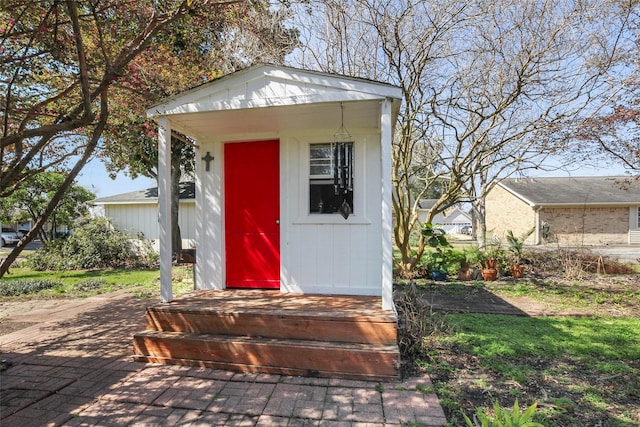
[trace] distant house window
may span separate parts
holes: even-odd
[[[354,155],[352,142],[346,143],[324,143],[310,144],[309,161],[309,209],[310,213],[320,213],[325,214],[338,213],[346,203],[353,213],[353,176]]]
[[[638,207],[637,210],[637,219],[636,217],[637,221],[636,226],[639,230],[640,228],[640,207]]]

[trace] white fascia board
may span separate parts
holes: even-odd
[[[639,202],[628,201],[630,202],[614,202],[610,203],[596,202],[574,203],[547,203],[536,205],[536,207],[547,208],[579,208],[588,207],[592,208],[599,207],[605,208],[610,207],[626,207],[633,206]]]
[[[94,205],[143,205],[158,204],[157,200],[153,201],[115,201],[97,202],[93,202]]]
[[[250,109],[260,108],[292,106],[306,104],[312,104],[338,102],[380,100],[385,99],[364,93],[351,93],[346,97],[345,93],[335,92],[326,92],[326,93],[307,95],[300,95],[284,97],[241,100],[243,99],[219,100],[213,101],[209,99],[205,98],[192,103],[176,105],[171,108],[167,108],[162,115],[172,115],[207,112]]]

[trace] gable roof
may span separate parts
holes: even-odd
[[[419,208],[425,210],[429,210],[434,206],[437,201],[437,199],[420,199],[418,203]]]
[[[158,204],[158,187],[152,187],[146,189],[95,199],[91,202],[94,204],[99,205],[130,204]],[[195,183],[192,181],[180,183],[180,201],[195,201]]]
[[[471,223],[472,219],[470,215],[463,211],[458,208],[453,208],[443,219],[443,223]]]
[[[379,127],[380,100],[392,100],[392,124],[396,120],[402,98],[402,88],[388,84],[365,79],[275,65],[260,64],[232,73],[173,96],[147,109],[147,116],[152,118],[169,117],[173,129],[194,137],[205,135],[213,127],[217,134],[242,133],[249,127],[256,132],[267,132],[282,129],[308,128],[318,126],[320,117],[330,118],[338,128],[340,117],[340,104],[344,103],[344,120],[348,129]],[[357,107],[348,104],[357,101]]]
[[[610,205],[619,205],[624,206],[640,204],[640,181],[632,181],[625,186],[625,177],[551,177],[547,178],[514,178],[501,180],[497,184],[533,207],[543,206]]]

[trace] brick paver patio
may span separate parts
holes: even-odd
[[[29,322],[31,326],[0,336],[0,359],[9,361],[13,365],[0,374],[0,426],[110,426],[115,425],[166,426],[303,426],[368,427],[402,425],[425,426],[442,426],[447,422],[435,394],[424,394],[418,390],[430,389],[429,377],[412,378],[399,383],[384,383],[257,374],[246,374],[195,367],[145,364],[132,361],[132,335],[144,328],[144,309],[157,301],[135,299],[123,292],[76,301],[62,301],[53,307],[22,314],[2,321]]]

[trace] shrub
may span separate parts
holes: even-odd
[[[44,243],[43,247],[30,256],[28,259],[20,264],[38,271],[57,270],[64,270],[65,260],[62,254],[62,248],[63,240],[55,240]]]
[[[115,229],[107,218],[83,218],[75,222],[73,233],[67,238],[47,243],[29,259],[29,266],[36,270],[66,270],[133,267],[142,268],[154,266],[158,258],[148,242],[144,242],[139,239],[133,239],[128,235]]]
[[[102,279],[89,279],[82,281],[75,284],[76,290],[81,291],[88,291],[95,290],[107,285],[106,281]]]
[[[414,283],[410,283],[405,289],[396,288],[397,295],[395,299],[395,303],[398,314],[398,344],[402,360],[408,362],[403,366],[404,374],[411,375],[416,360],[428,358],[428,354],[433,347],[433,340],[442,333],[450,331],[452,329],[441,316],[431,310],[428,304],[423,300],[423,296]]]
[[[51,288],[62,285],[62,283],[52,280],[16,280],[12,281],[0,282],[0,296],[15,296],[36,293],[42,290]]]

